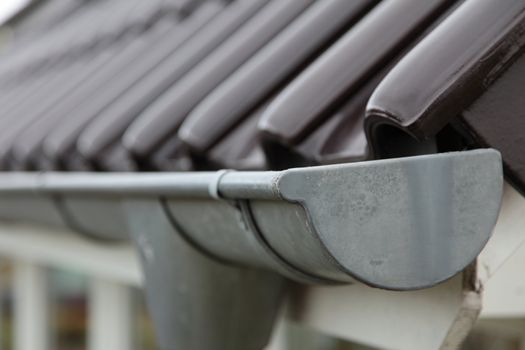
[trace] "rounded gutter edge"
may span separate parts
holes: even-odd
[[[503,194],[503,174],[501,162],[501,154],[495,149],[483,149],[464,152],[455,152],[406,158],[401,158],[397,160],[406,160],[412,158],[437,157],[447,157],[467,153],[471,156],[484,158],[483,163],[495,166],[494,174],[488,183],[491,187],[491,200],[484,205],[489,213],[482,216],[485,222],[482,231],[482,238],[477,240],[477,244],[469,245],[471,252],[464,252],[461,262],[441,274],[437,278],[416,280],[411,283],[394,283],[376,278],[371,274],[362,273],[341,259],[341,254],[333,249],[330,240],[334,235],[319,224],[319,217],[327,214],[327,211],[320,210],[316,204],[319,196],[310,194],[302,197],[296,193],[290,193],[285,182],[312,181],[307,186],[315,185],[316,181],[315,176],[311,176],[316,170],[311,168],[293,169],[282,173],[277,184],[283,200],[300,204],[306,211],[310,226],[320,244],[319,248],[331,259],[335,269],[357,281],[374,288],[397,291],[405,291],[425,289],[447,281],[468,267],[477,257],[486,245],[492,234],[498,218]],[[345,172],[345,168],[354,168],[357,163],[350,164],[318,167],[318,169],[325,168],[327,172],[334,171],[337,167]],[[383,162],[391,163],[397,159],[391,159],[384,161],[376,161],[372,163]],[[334,192],[344,191],[339,189]],[[389,270],[395,271],[395,267]],[[403,268],[399,265],[398,269]],[[297,178],[299,175],[302,179]]]

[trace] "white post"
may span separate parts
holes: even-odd
[[[89,302],[89,313],[88,346],[89,350],[128,350],[133,349],[132,324],[132,311],[131,288],[117,283],[101,279],[93,278],[90,283]]]
[[[15,350],[48,350],[50,346],[49,314],[49,294],[46,268],[23,261],[16,261],[14,264],[14,294],[15,298],[14,309],[14,332]]]

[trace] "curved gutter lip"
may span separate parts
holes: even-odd
[[[304,262],[312,267],[311,274],[317,276],[316,257],[325,257],[322,266],[329,266],[334,273],[378,288],[394,290],[409,290],[427,288],[446,280],[465,268],[476,258],[490,237],[498,216],[501,202],[503,178],[500,153],[494,150],[486,149],[463,152],[457,152],[402,158],[292,169],[279,172],[247,172],[235,171],[164,174],[117,173],[113,174],[9,173],[0,175],[0,193],[52,195],[82,197],[103,201],[107,198],[117,198],[123,201],[144,198],[155,200],[160,198],[226,200],[258,200],[301,205],[306,213],[306,221],[287,217],[291,212],[258,212],[273,220],[270,233],[274,238],[270,246],[292,265],[299,266]],[[306,239],[315,244],[304,248],[299,245],[276,246],[284,237],[279,225],[280,219],[296,220],[289,237],[297,242]]]
[[[307,211],[310,223],[325,251],[337,264],[339,268],[352,277],[370,286],[392,290],[410,290],[427,288],[447,280],[468,266],[479,254],[489,239],[498,217],[502,197],[503,179],[500,153],[494,150],[479,150],[467,152],[461,152],[359,163],[362,167],[361,172],[358,167],[342,169],[328,173],[319,168],[313,168],[310,172],[299,169],[285,172],[278,184],[283,199],[300,203]],[[313,190],[299,192],[296,183],[307,181]],[[332,182],[330,189],[319,190],[319,183]],[[389,166],[392,171],[374,171],[373,167],[380,169]],[[355,196],[341,196],[344,191],[351,191]],[[407,187],[396,185],[409,179]],[[383,188],[378,180],[388,182]],[[354,198],[367,197],[359,201]],[[372,187],[377,193],[369,192]]]

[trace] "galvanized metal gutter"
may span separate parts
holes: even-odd
[[[284,277],[307,283],[345,283],[358,281],[380,288],[398,290],[426,288],[450,278],[474,260],[489,238],[498,216],[503,182],[500,155],[496,150],[481,150],[288,170],[279,172],[239,172],[231,171],[163,174],[9,173],[0,175],[0,218],[33,221],[45,221],[67,226],[105,238],[131,238],[140,252],[145,273],[148,300],[161,344],[164,348],[219,349],[262,349],[269,336],[272,323],[286,284]],[[193,333],[204,329],[209,336],[200,337]],[[41,218],[44,209],[50,215]]]
[[[491,150],[473,151],[295,169],[278,172],[245,172],[225,171],[217,172],[142,174],[122,173],[105,174],[79,173],[6,173],[0,175],[0,193],[3,198],[9,198],[11,210],[19,210],[19,218],[34,219],[34,211],[25,210],[25,203],[35,198],[45,201],[57,200],[73,214],[86,217],[86,225],[97,210],[88,211],[98,203],[115,201],[121,204],[132,198],[155,198],[165,203],[171,215],[199,245],[216,256],[239,263],[271,268],[273,264],[255,251],[239,254],[231,244],[254,246],[244,232],[223,232],[221,225],[231,225],[228,221],[255,225],[259,232],[251,232],[260,236],[271,249],[297,269],[317,278],[346,283],[356,278],[368,284],[389,289],[425,288],[452,276],[473,260],[489,236],[497,215],[501,194],[502,178],[499,152]],[[215,235],[231,235],[232,242],[226,243],[206,236],[215,231]],[[90,226],[102,237],[111,238],[111,234],[96,228],[101,222],[91,221]],[[12,218],[10,211],[2,207],[1,215],[6,219]]]

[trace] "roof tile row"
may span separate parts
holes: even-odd
[[[525,26],[525,1],[459,0],[400,1],[292,0],[162,0],[147,2],[110,0],[57,5],[58,0],[49,0],[32,10],[40,16],[27,14],[12,25],[22,33],[0,60],[0,164],[4,170],[194,170],[223,168],[260,169],[343,162],[448,151],[466,148],[491,147],[501,150],[509,179],[523,190],[525,186],[525,161],[522,150],[524,125],[520,97]],[[29,28],[43,28],[29,36]]]

